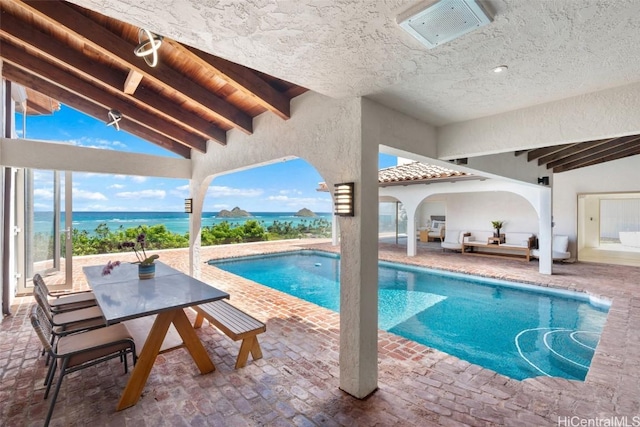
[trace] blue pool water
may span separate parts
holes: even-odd
[[[384,262],[379,262],[379,324],[380,328],[516,379],[522,379],[544,375],[584,380],[607,316],[608,302],[590,301],[586,295],[451,273],[443,272]],[[209,263],[222,269],[332,310],[339,312],[339,257],[321,252],[302,251],[292,253],[214,261]]]

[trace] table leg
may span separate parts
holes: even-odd
[[[210,373],[216,369],[190,322],[184,310],[180,309],[176,313],[173,319],[173,324],[183,340],[185,346],[202,374]]]
[[[165,337],[169,327],[173,319],[178,312],[184,313],[182,309],[163,312],[157,315],[148,337],[143,347],[139,357],[116,408],[118,411],[132,406],[136,404],[143,390],[151,370]]]

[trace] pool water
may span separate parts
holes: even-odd
[[[584,294],[550,289],[384,262],[379,262],[379,328],[436,349],[518,380],[544,375],[579,380],[584,380],[606,319],[609,303],[602,301],[592,301]],[[339,312],[339,256],[315,251],[299,251],[291,253],[210,261],[211,265],[334,311]]]

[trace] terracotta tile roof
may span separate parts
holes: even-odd
[[[400,183],[409,181],[418,182],[433,180],[455,180],[456,178],[465,179],[470,179],[473,175],[465,172],[457,171],[439,166],[417,162],[413,162],[379,170],[378,184],[389,184]],[[319,182],[316,191],[323,192],[329,192],[330,190],[325,182]]]
[[[417,162],[413,162],[379,170],[379,184],[388,183],[393,183],[411,181],[420,181],[452,178],[459,177],[469,177],[471,174],[454,170],[439,166]]]

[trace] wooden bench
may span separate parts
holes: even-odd
[[[192,307],[197,314],[194,324],[194,328],[200,328],[205,318],[221,331],[235,341],[242,340],[241,347],[236,362],[235,369],[245,367],[250,352],[254,360],[262,358],[262,352],[257,337],[257,335],[266,331],[266,325],[258,320],[223,300],[220,300],[208,303]]]
[[[530,246],[523,246],[504,244],[492,244],[476,242],[473,242],[466,242],[462,243],[462,254],[467,255],[474,255],[492,257],[517,257],[524,256],[523,260],[530,262]],[[481,252],[476,250],[479,249],[485,249],[489,252]]]

